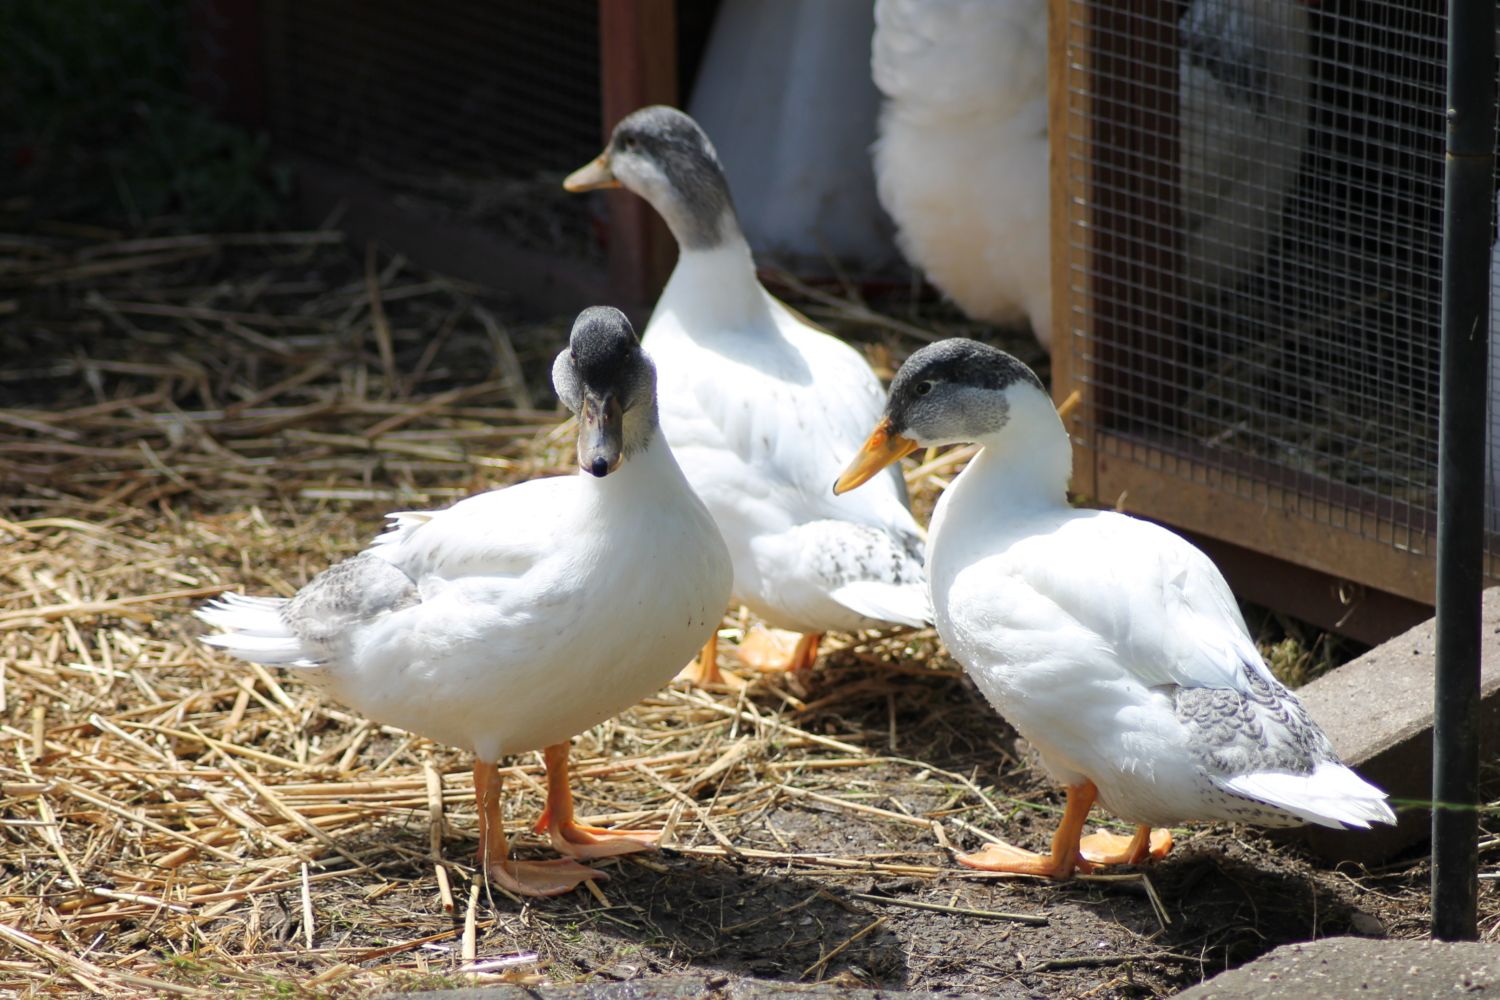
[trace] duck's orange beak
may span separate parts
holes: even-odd
[[[869,480],[884,468],[916,450],[919,446],[914,440],[892,432],[889,419],[883,419],[866,441],[859,452],[848,465],[833,487],[834,494],[841,494],[855,488]]]
[[[600,189],[618,188],[622,186],[611,170],[608,153],[606,150],[589,163],[570,174],[563,182],[563,187],[568,191],[577,193]]]

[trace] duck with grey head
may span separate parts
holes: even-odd
[[[554,848],[571,859],[599,858],[652,848],[655,832],[584,827],[574,816],[568,773],[569,738],[612,717],[664,685],[717,625],[732,582],[729,556],[713,520],[687,482],[658,428],[657,376],[623,314],[598,306],[582,312],[552,370],[559,398],[578,416],[577,475],[537,479],[470,497],[442,511],[393,513],[391,527],[365,550],[319,574],[290,599],[226,595],[197,614],[218,631],[203,640],[245,660],[294,668],[337,700],[378,721],[472,752],[479,821],[479,862],[493,881],[518,895],[560,894],[603,874],[570,860],[523,862],[510,859],[500,811],[500,757],[542,749],[547,769],[547,802],[538,830],[546,829]]]
[[[908,509],[899,468],[877,479],[868,495],[834,498],[826,487],[885,403],[882,387],[863,355],[776,300],[760,284],[715,149],[692,118],[670,107],[640,108],[617,124],[605,152],[565,181],[570,191],[622,186],[645,198],[661,215],[678,241],[680,256],[642,338],[655,359],[663,387],[661,425],[689,478],[722,530],[734,564],[734,598],[771,625],[805,634],[786,666],[797,669],[812,664],[821,632],[923,625],[930,620],[921,533]],[[712,644],[703,651],[693,676],[702,683],[722,682]]]
[[[1346,767],[1295,695],[1273,677],[1249,635],[1233,595],[1216,567],[1200,550],[1166,528],[1113,511],[1074,509],[1067,501],[1072,443],[1037,375],[1013,356],[973,340],[954,339],[923,347],[906,361],[893,381],[886,411],[834,487],[838,493],[853,489],[914,448],[976,441],[982,449],[941,496],[931,523],[928,568],[939,635],[988,700],[1040,753],[1046,767],[1067,789],[1067,808],[1047,854],[999,843],[957,859],[968,867],[1063,878],[1101,864],[1134,863],[1166,853],[1171,839],[1163,827],[1189,820],[1228,820],[1282,826],[1310,823],[1345,829],[1395,821],[1385,795]],[[1094,802],[1137,828],[1133,837],[1082,833]]]

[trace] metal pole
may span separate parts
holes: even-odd
[[[1450,0],[1448,26],[1447,138],[1444,211],[1437,560],[1437,627],[1433,772],[1432,933],[1436,939],[1463,940],[1477,937],[1478,719],[1480,680],[1481,591],[1483,583],[1483,496],[1489,314],[1489,262],[1495,103],[1495,0]]]

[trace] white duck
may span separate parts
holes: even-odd
[[[1187,541],[1159,526],[1115,512],[1074,509],[1065,498],[1071,463],[1070,438],[1032,370],[1006,353],[973,341],[953,339],[923,348],[910,357],[893,381],[887,412],[835,488],[848,491],[914,448],[975,441],[982,449],[940,498],[931,527],[928,567],[939,634],[994,707],[1037,748],[1050,772],[1068,789],[1065,815],[1046,856],[1000,844],[957,860],[969,867],[1063,878],[1098,863],[1135,863],[1168,850],[1171,837],[1150,830],[1188,820],[1236,820],[1276,826],[1306,823],[1348,828],[1395,820],[1383,794],[1343,765],[1296,697],[1270,675],[1246,629],[1231,591],[1211,561]],[[1138,827],[1134,837],[1080,836],[1093,802]]]
[[[203,640],[247,660],[302,669],[333,697],[376,720],[473,752],[482,866],[496,882],[522,895],[556,895],[602,873],[570,861],[518,862],[510,860],[500,812],[500,757],[543,748],[548,775],[548,800],[542,821],[556,850],[575,858],[603,857],[650,848],[656,833],[584,827],[575,822],[567,769],[569,738],[628,708],[666,683],[717,624],[730,589],[732,567],[712,518],[688,484],[658,429],[655,371],[620,312],[597,307],[582,312],[553,368],[554,384],[563,402],[579,416],[578,459],[583,475],[538,479],[468,498],[442,511],[394,513],[394,526],[362,553],[324,571],[290,599],[228,595],[197,614],[222,632]]]
[[[604,153],[565,180],[569,191],[622,186],[644,197],[662,215],[679,243],[680,257],[642,338],[657,364],[662,390],[661,426],[691,483],[714,515],[734,563],[734,598],[773,626],[805,633],[788,666],[800,669],[813,663],[820,633],[927,623],[931,612],[922,568],[923,538],[908,509],[899,468],[878,479],[868,497],[835,498],[827,488],[886,400],[880,383],[861,354],[777,301],[760,285],[716,153],[696,122],[678,110],[657,106],[639,109],[619,122]],[[698,660],[699,683],[721,680],[711,646]]]
[[[1013,323],[1027,317],[1040,344],[1050,349],[1052,320],[1047,81],[1047,5],[1045,0],[877,0],[872,52],[872,76],[886,99],[873,152],[881,203],[898,225],[898,243],[908,258],[969,315],[988,322]],[[1257,264],[1278,229],[1286,193],[1296,178],[1305,141],[1312,75],[1307,0],[1195,0],[1179,21],[1179,166],[1185,270],[1200,297],[1240,283]]]

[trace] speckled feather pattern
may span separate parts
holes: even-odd
[[[925,577],[922,567],[924,552],[920,540],[914,536],[897,536],[862,525],[848,525],[858,543],[844,548],[825,547],[817,552],[815,565],[821,581],[831,589],[862,580],[877,580],[900,586],[925,586]]]
[[[281,618],[301,643],[314,664],[325,664],[332,658],[347,655],[350,631],[380,616],[413,606],[421,600],[417,584],[407,573],[372,553],[365,552],[340,562],[316,576],[280,609]]]
[[[1176,718],[1186,727],[1195,757],[1209,774],[1227,776],[1257,770],[1272,770],[1298,774],[1310,774],[1316,762],[1337,759],[1328,738],[1316,727],[1295,695],[1274,679],[1257,670],[1245,671],[1246,691],[1198,687],[1177,688],[1173,699]]]

